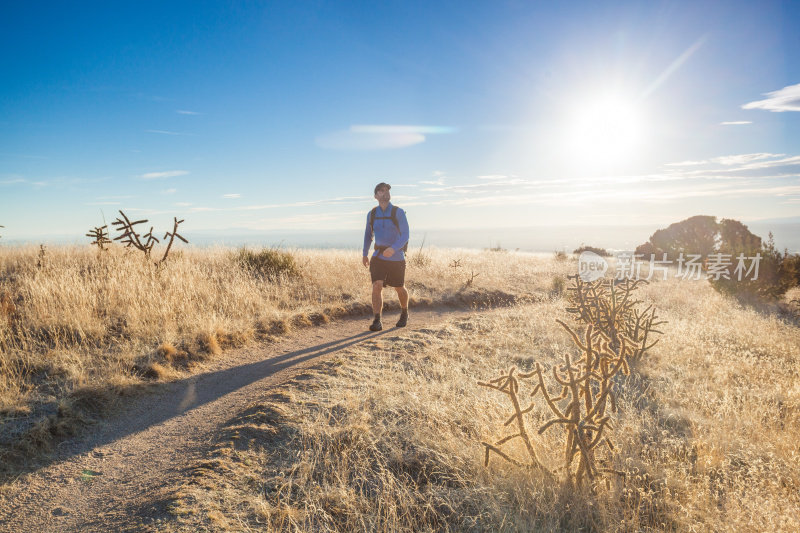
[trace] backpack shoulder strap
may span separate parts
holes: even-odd
[[[377,207],[374,207],[370,212],[370,219],[369,217],[370,222],[370,226],[373,232],[374,232],[374,222],[376,217]]]
[[[398,208],[397,206],[392,206],[391,214],[390,216],[392,221],[398,230],[399,232],[399,223],[396,215]]]

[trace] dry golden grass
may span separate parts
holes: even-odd
[[[49,438],[76,431],[76,426],[103,413],[114,401],[102,402],[87,411],[78,397],[86,390],[104,391],[99,397],[115,398],[149,381],[172,379],[201,365],[227,347],[243,345],[254,340],[267,341],[294,328],[324,323],[333,318],[371,313],[369,275],[361,264],[359,251],[289,250],[300,269],[300,276],[264,278],[242,267],[233,248],[175,250],[159,269],[134,251],[115,246],[104,252],[89,247],[30,247],[0,249],[0,456],[27,438],[25,453],[51,442]],[[546,298],[554,279],[569,269],[529,255],[453,250],[431,250],[423,266],[409,265],[407,277],[413,305],[476,305],[507,304],[518,298]],[[453,269],[446,266],[458,256],[465,268]],[[469,274],[465,269],[481,273],[467,289]],[[397,307],[397,298],[387,293],[387,305]]]
[[[556,319],[569,320],[564,300],[556,299],[480,314],[439,327],[383,337],[352,348],[317,369],[313,379],[304,376],[232,417],[213,457],[196,468],[193,479],[175,492],[175,530],[400,531],[451,530],[518,531],[586,530],[597,531],[800,531],[800,387],[797,376],[800,353],[800,331],[797,326],[741,306],[711,289],[706,282],[671,280],[644,286],[639,297],[656,305],[665,321],[663,340],[618,383],[620,393],[615,435],[617,447],[614,467],[627,475],[592,494],[550,481],[537,470],[524,470],[499,460],[484,468],[481,441],[497,438],[507,417],[506,399],[475,383],[515,366],[529,371],[537,362],[548,368],[561,361],[565,350],[576,350]],[[563,438],[548,431],[534,438],[542,462],[553,467],[562,461]],[[528,455],[521,440],[508,442],[506,451],[521,460]],[[531,412],[532,418],[544,421],[549,415],[542,409]]]

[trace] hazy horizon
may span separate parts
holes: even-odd
[[[449,248],[483,249],[499,247],[510,250],[541,253],[559,251],[570,252],[582,244],[604,248],[610,251],[628,251],[645,242],[654,231],[662,227],[657,225],[625,226],[556,226],[552,225],[505,228],[420,229],[412,233],[409,247],[412,251],[422,246]],[[181,230],[181,234],[188,239],[192,247],[229,246],[320,248],[361,249],[363,230],[320,230],[316,231],[298,230],[251,231],[235,228],[227,230]],[[757,222],[746,224],[751,231],[766,241],[769,231],[773,233],[776,247],[782,251],[787,248],[790,253],[800,253],[800,221],[783,223]],[[48,244],[68,244],[89,245],[91,238],[65,234],[17,239],[0,239],[0,252],[3,244],[10,246]],[[178,247],[187,245],[178,242]],[[111,239],[118,234],[112,232]]]

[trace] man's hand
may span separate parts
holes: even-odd
[[[363,256],[362,260],[363,264],[365,267],[369,267],[369,260],[368,256]]]
[[[382,255],[388,258],[392,257],[394,255],[395,251],[393,248],[389,247],[390,248],[386,248],[383,252]]]

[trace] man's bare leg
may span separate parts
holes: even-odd
[[[383,301],[382,297],[383,281],[378,279],[377,281],[373,282],[372,299],[372,304],[374,315],[374,320],[369,329],[372,331],[379,331],[382,329],[381,316]]]
[[[383,302],[382,293],[383,287],[383,283],[382,279],[377,281],[373,282],[372,289],[372,303],[373,311],[375,315],[380,315],[382,311]]]
[[[408,310],[409,294],[406,288],[404,287],[395,287],[401,307],[401,314],[399,319],[396,325],[398,327],[405,327],[407,323],[408,315]]]
[[[407,310],[408,306],[409,296],[408,290],[404,287],[395,287],[398,297],[401,308]]]

